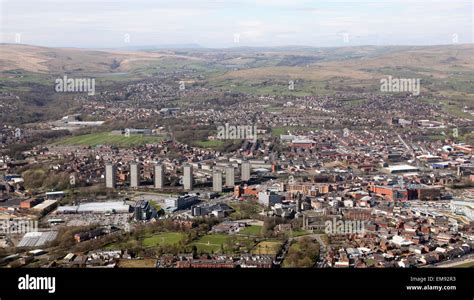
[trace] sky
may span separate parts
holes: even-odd
[[[429,45],[463,43],[474,43],[474,0],[312,0],[144,0],[0,0],[0,43],[19,43],[55,47],[111,48],[196,44],[204,47],[219,48],[247,46],[254,47],[269,47],[295,45],[320,47],[374,45]]]

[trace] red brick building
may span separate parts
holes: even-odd
[[[407,201],[408,199],[408,190],[397,187],[389,186],[372,186],[371,185],[370,190],[379,196],[383,197],[388,200],[391,201]]]
[[[20,208],[23,208],[28,209],[32,208],[40,203],[44,201],[44,198],[38,197],[37,198],[33,198],[25,200],[20,202]]]

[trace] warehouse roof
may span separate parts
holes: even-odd
[[[50,206],[55,204],[59,201],[55,200],[45,200],[45,201],[33,207],[34,210],[38,210],[40,211],[45,209],[46,208],[50,207]]]
[[[114,211],[119,212],[128,212],[130,207],[130,206],[122,201],[109,201],[107,202],[97,202],[83,203],[77,206],[62,206],[58,207],[57,212],[60,213],[76,213],[89,212],[102,213]]]
[[[123,201],[111,201],[109,202],[94,202],[81,204],[79,205],[78,212],[92,211],[97,212],[105,212],[114,210],[117,211],[128,211],[130,206],[126,204],[125,205]]]
[[[56,239],[58,232],[56,231],[48,231],[46,232],[30,232],[25,234],[20,242],[17,246],[18,247],[37,247],[45,245],[47,243],[52,241]]]
[[[410,165],[393,165],[386,168],[392,171],[410,170],[418,170],[418,168]]]

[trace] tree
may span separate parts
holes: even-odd
[[[284,263],[285,267],[312,267],[317,259],[319,255],[319,244],[310,238],[308,237],[302,237],[294,244],[290,248],[285,258]]]

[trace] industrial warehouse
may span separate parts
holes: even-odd
[[[58,206],[56,213],[59,214],[70,214],[93,213],[102,214],[109,213],[118,213],[116,214],[125,213],[130,213],[131,209],[130,205],[124,204],[124,201],[109,201],[107,202],[98,202],[82,203],[76,206]]]

